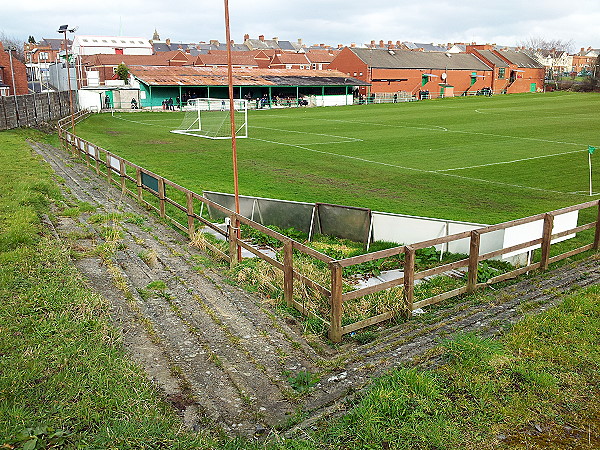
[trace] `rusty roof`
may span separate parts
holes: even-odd
[[[122,63],[128,66],[168,66],[171,61],[183,62],[185,64],[193,64],[188,54],[178,50],[173,51],[163,52],[152,55],[135,55],[113,54],[106,54],[86,55],[81,57],[83,65],[96,66],[116,66]]]
[[[233,69],[233,85],[238,86],[358,86],[368,85],[368,83],[347,76],[341,72],[328,70],[319,71],[315,70],[271,69]],[[169,66],[158,67],[144,66],[130,67],[130,73],[144,84],[151,86],[228,86],[227,68],[223,67]]]

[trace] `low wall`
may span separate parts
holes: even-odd
[[[64,117],[70,114],[69,97],[69,91],[63,91],[59,92],[51,92],[14,96],[6,96],[0,97],[0,130],[4,130],[28,126],[34,126],[46,122]],[[76,109],[76,92],[74,92],[74,106]]]

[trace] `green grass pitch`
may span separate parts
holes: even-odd
[[[318,108],[273,109],[249,112],[249,138],[237,140],[240,194],[312,202],[317,201],[370,208],[374,210],[485,223],[496,223],[598,198],[600,187],[600,150],[592,156],[592,163],[598,166],[593,175],[594,196],[589,197],[588,145],[600,147],[600,94],[552,93],[445,99],[408,103]],[[184,112],[129,112],[93,115],[77,127],[80,136],[192,190],[233,191],[231,149],[230,140],[213,140],[169,133],[182,125]]]

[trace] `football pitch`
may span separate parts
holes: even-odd
[[[550,93],[443,99],[408,103],[317,108],[297,108],[248,111],[248,138],[237,140],[240,194],[309,202],[321,202],[370,208],[374,210],[483,223],[496,223],[595,199],[600,195],[600,149],[592,156],[594,196],[589,195],[588,145],[600,147],[600,94]],[[231,142],[169,133],[182,125],[185,112],[155,112],[127,112],[93,115],[77,126],[77,135],[196,192],[206,190],[233,192]]]

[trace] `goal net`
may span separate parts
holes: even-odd
[[[180,129],[170,131],[170,132],[212,139],[231,139],[230,111],[229,113],[230,104],[229,99],[203,98],[189,99],[183,107],[185,114]],[[243,99],[234,99],[234,109],[235,131],[237,138],[243,138],[247,137],[247,101]]]

